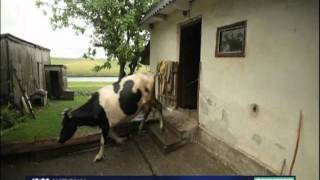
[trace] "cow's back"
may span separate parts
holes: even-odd
[[[104,87],[99,90],[100,97],[99,102],[106,112],[109,121],[109,125],[112,127],[121,122],[128,121],[138,113],[144,105],[150,101],[153,97],[154,82],[154,78],[153,74],[149,73],[137,73],[132,75],[124,77],[121,81]]]

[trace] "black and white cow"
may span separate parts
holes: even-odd
[[[144,117],[139,127],[140,132],[146,119],[152,108],[154,108],[159,111],[161,115],[160,122],[160,128],[163,129],[162,105],[154,98],[154,75],[150,73],[137,73],[132,75],[124,77],[121,81],[104,87],[92,95],[90,99],[82,106],[72,111],[69,109],[63,113],[64,117],[60,134],[59,142],[64,143],[73,136],[78,126],[100,126],[102,133],[100,144],[100,149],[94,160],[95,161],[103,159],[104,143],[108,136],[115,140],[118,143],[122,143],[125,139],[116,135],[112,128],[119,124],[130,121],[135,116],[142,111],[144,112]]]

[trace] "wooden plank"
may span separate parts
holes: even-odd
[[[13,100],[14,104],[18,106],[18,107],[22,107],[20,105],[20,100],[22,95],[18,88],[18,84],[17,81],[14,80],[13,73],[13,69],[11,68],[15,67],[18,70],[20,70],[20,66],[18,66],[17,52],[16,54],[15,51],[15,45],[12,41],[8,41],[8,49],[9,63],[10,75],[11,79],[12,87],[11,93],[13,94]]]
[[[0,81],[0,92],[2,97],[0,98],[3,100],[8,100],[9,92],[10,92],[9,88],[10,84],[8,73],[9,73],[8,71],[7,46],[7,42],[5,39],[1,39],[0,46],[1,46],[0,61]]]
[[[13,154],[18,154],[36,152],[40,151],[57,149],[75,145],[80,144],[86,143],[99,142],[100,138],[100,132],[99,134],[95,134],[77,138],[71,139],[65,143],[63,144],[58,143],[57,139],[37,140],[39,141],[34,142],[24,143],[19,143],[1,144],[1,156],[5,156]]]
[[[14,77],[15,77],[21,92],[26,104],[27,104],[28,109],[33,118],[35,119],[35,115],[32,109],[31,103],[27,94],[26,93],[25,89],[23,88],[19,79],[18,78],[16,69],[14,69]]]
[[[63,144],[58,143],[57,138],[54,138],[42,140],[37,140],[33,142],[21,143],[1,143],[0,150],[1,148],[0,155],[3,156],[7,156],[23,154],[28,153],[32,153],[46,151],[64,151],[59,149],[62,149],[67,148],[75,146],[82,146],[83,144],[84,148],[87,144],[94,144],[94,143],[98,144],[100,141],[101,133],[95,133],[97,134],[92,134],[85,136],[74,138],[72,138],[65,143]],[[114,127],[116,132],[119,136],[128,136],[137,132],[138,132],[138,129],[140,122],[133,122],[129,123],[124,123]],[[154,123],[153,121],[148,121],[147,120],[146,125]],[[107,140],[107,142],[111,142],[112,141]]]

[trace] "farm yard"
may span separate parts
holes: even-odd
[[[143,133],[132,137],[123,145],[108,144],[105,153],[108,155],[102,163],[90,164],[97,148],[93,148],[82,151],[72,151],[64,155],[60,154],[57,158],[51,158],[51,156],[30,161],[22,157],[19,161],[11,161],[10,158],[1,161],[1,173],[1,178],[6,179],[20,179],[37,169],[37,174],[54,175],[60,174],[69,175],[73,174],[122,175],[125,170],[127,175],[164,175],[169,174],[180,175],[187,174],[191,175],[198,174],[210,174],[213,172],[220,175],[227,174],[236,174],[236,172],[229,167],[225,165],[200,146],[194,143],[186,145],[186,147],[169,154],[165,155],[150,136],[148,132],[144,131]],[[38,107],[34,109],[36,117],[36,120],[27,115],[23,117],[23,121],[16,124],[11,128],[1,131],[1,141],[3,144],[10,143],[32,143],[36,144],[44,140],[57,139],[62,126],[61,125],[62,117],[61,112],[66,108],[70,107],[75,108],[80,106],[88,100],[91,94],[100,88],[111,83],[105,82],[86,82],[68,81],[68,89],[74,92],[75,95],[74,100],[49,100],[45,107]],[[103,73],[95,73],[90,70],[97,64],[102,63],[101,59],[97,61],[87,60],[72,60],[64,58],[57,59],[52,57],[51,62],[54,64],[62,64],[67,66],[68,76],[84,77],[89,77],[93,74],[99,74],[99,76],[112,75],[108,70]],[[83,127],[79,127],[74,138],[79,138],[100,133],[99,128]],[[70,169],[73,161],[83,165]],[[186,158],[186,155],[197,152],[197,156]],[[138,165],[132,166],[126,162],[129,160]],[[206,163],[198,164],[199,160]],[[19,170],[19,175],[13,172]],[[51,169],[54,163],[55,169]],[[145,70],[145,67],[139,70]],[[172,159],[175,163],[171,163]],[[115,162],[118,166],[114,166]],[[77,72],[80,68],[82,70]]]
[[[15,125],[11,128],[1,131],[1,142],[32,142],[36,140],[55,138],[57,138],[61,129],[61,125],[62,117],[61,112],[66,108],[75,108],[80,106],[86,102],[89,98],[91,93],[95,92],[98,89],[107,83],[83,82],[69,82],[69,88],[75,91],[76,95],[74,101],[66,100],[50,100],[47,106],[35,109],[36,116],[35,120],[28,116],[24,118],[24,122],[19,123]],[[98,132],[96,129],[88,127],[81,127],[77,132],[76,136],[81,136]]]
[[[92,82],[88,81],[82,82],[72,81],[68,82],[68,89],[74,91],[75,95],[74,101],[50,100],[47,106],[36,109],[36,113],[37,119],[35,120],[28,116],[21,117],[22,121],[12,127],[1,132],[1,142],[29,142],[49,138],[55,138],[59,135],[59,131],[61,128],[61,122],[62,118],[61,113],[64,109],[70,107],[75,108],[85,103],[89,98],[91,94],[95,92],[100,88],[109,84],[108,82]],[[112,62],[112,68],[97,72],[93,71],[94,66],[98,65],[102,65],[104,60],[98,59],[90,60],[92,59],[74,58],[61,58],[51,57],[51,63],[54,65],[65,65],[67,68],[67,77],[91,77],[91,79],[97,77],[116,77],[120,67],[114,62]],[[88,127],[81,127],[76,135],[77,137],[89,134],[96,133],[96,129]],[[146,71],[147,67],[143,66],[138,70],[141,72]]]
[[[308,180],[319,179],[319,0],[262,1],[246,0],[241,1],[231,0],[101,0],[81,1],[59,0],[1,0],[0,66],[0,137],[1,179],[52,179],[45,176],[60,176],[54,179],[94,179],[117,175],[121,177],[147,175],[146,180],[155,176],[166,179],[168,175],[178,175],[177,179],[184,179],[187,174],[197,178],[213,179],[231,175],[231,180],[247,180],[276,178],[280,180]]]
[[[72,151],[64,155],[44,157],[40,157],[30,161],[30,157],[23,157],[18,161],[13,161],[9,158],[1,161],[1,179],[21,179],[36,170],[37,175],[85,175],[91,174],[100,175],[123,175],[124,170],[127,175],[165,175],[169,174],[176,175],[198,175],[196,174],[209,175],[213,173],[218,175],[231,174],[237,174],[234,170],[224,164],[213,156],[201,146],[194,143],[188,144],[183,148],[166,155],[160,150],[158,146],[150,136],[148,132],[144,131],[143,133],[132,137],[123,145],[108,144],[106,147],[106,157],[102,163],[90,163],[98,148],[85,149],[82,151]],[[50,100],[46,107],[36,108],[35,110],[36,116],[35,120],[30,117],[26,117],[24,121],[7,130],[1,131],[1,143],[36,143],[42,140],[58,138],[59,132],[61,129],[62,112],[64,108],[69,107],[75,108],[83,104],[89,99],[89,95],[109,83],[101,82],[68,82],[68,88],[75,92],[75,99],[71,101],[69,100]],[[88,136],[86,135],[96,134],[100,132],[98,128],[80,127],[77,131],[74,138]],[[74,161],[82,165],[80,166],[74,166]],[[189,154],[196,154],[190,158]],[[13,173],[18,170],[20,173]]]
[[[95,92],[101,87],[111,84],[107,82],[99,82],[95,81],[93,82],[89,81],[72,81],[68,82],[68,89],[75,92],[75,97],[73,101],[67,100],[49,100],[47,106],[35,108],[36,120],[27,115],[20,117],[20,121],[13,122],[12,128],[1,130],[1,141],[5,143],[24,142],[32,142],[45,139],[57,138],[60,130],[62,117],[61,112],[66,108],[75,108],[80,106],[88,100],[91,94]],[[90,79],[97,77],[108,77],[117,76],[117,72],[119,71],[119,67],[116,62],[112,62],[112,68],[98,72],[93,71],[94,66],[102,64],[104,60],[100,59],[90,60],[92,59],[74,58],[59,58],[51,57],[51,63],[54,65],[65,65],[67,68],[67,77],[90,77]],[[97,129],[88,127],[80,127],[75,136],[80,137],[99,132]],[[146,71],[146,65],[139,69],[140,72]]]

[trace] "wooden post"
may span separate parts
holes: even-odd
[[[33,112],[31,103],[27,95],[20,82],[20,81],[17,76],[17,72],[15,68],[13,68],[14,73],[14,77],[16,78],[18,85],[22,94],[22,96],[24,99],[26,103],[30,113],[32,115],[33,119],[36,119],[34,112]]]

